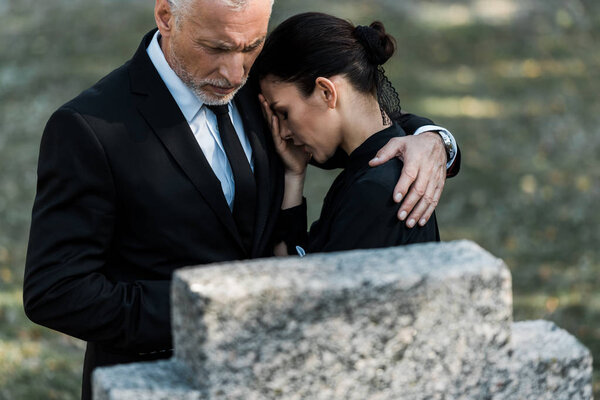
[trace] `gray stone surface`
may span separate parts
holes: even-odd
[[[396,248],[313,255],[303,258],[267,259],[208,266],[177,271],[173,284],[173,322],[176,356],[189,366],[211,399],[395,399],[475,398],[483,392],[481,386],[489,361],[507,353],[512,315],[510,275],[504,263],[471,242],[414,245]]]
[[[338,399],[441,400],[591,400],[592,359],[589,351],[567,332],[546,321],[512,322],[510,274],[502,262],[471,242],[459,242],[417,245],[391,249],[360,251],[295,258],[259,260],[191,268],[176,272],[173,283],[173,323],[176,358],[169,361],[133,364],[98,369],[94,374],[94,400]]]
[[[194,388],[189,372],[189,368],[177,361],[173,360],[121,365],[96,369],[93,374],[94,400],[198,400],[205,399],[201,392]]]
[[[512,339],[509,352],[500,352],[494,363],[486,362],[486,372],[478,384],[478,393],[461,393],[450,388],[447,395],[441,392],[431,396],[424,394],[378,396],[379,398],[400,399],[451,399],[470,400],[474,399],[497,400],[587,400],[592,399],[591,377],[592,373],[592,359],[589,351],[572,336],[549,321],[527,321],[512,324]],[[175,361],[133,364],[99,369],[94,373],[95,400],[209,400],[209,395],[193,388],[187,379],[186,367]],[[291,398],[283,394],[280,398]]]
[[[567,332],[559,328],[553,322],[538,320],[513,323],[511,349],[508,357],[501,359],[491,370],[491,376],[486,380],[489,390],[487,398],[494,400],[585,400],[592,399],[592,357],[588,349]]]

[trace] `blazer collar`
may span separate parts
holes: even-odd
[[[147,48],[147,53],[152,63],[182,112],[189,124],[204,104],[194,93],[179,77],[173,70],[168,63],[163,53],[159,43],[160,33],[156,30]]]

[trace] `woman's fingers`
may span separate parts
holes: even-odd
[[[271,131],[273,139],[277,149],[280,153],[286,149],[286,144],[284,140],[280,137],[279,121],[277,117],[270,108],[268,103],[265,97],[261,94],[258,95],[262,111]]]
[[[279,147],[285,144],[284,140],[281,137],[279,133],[279,122],[277,116],[273,115],[271,117],[270,124],[271,130],[273,137],[274,141],[278,147]]]
[[[303,173],[306,168],[307,163],[310,158],[310,155],[306,153],[303,147],[294,145],[291,139],[286,140],[282,137],[281,122],[278,117],[269,106],[268,102],[262,94],[259,94],[259,100],[264,114],[267,119],[272,135],[275,146],[277,151],[284,163],[287,169],[296,173]]]
[[[269,106],[268,103],[265,98],[262,94],[258,94],[259,100],[263,114],[264,118],[268,121],[270,118],[269,119],[269,114],[271,111]]]
[[[261,94],[259,94],[259,101],[261,105],[262,112],[265,119],[268,123],[271,130],[273,130],[272,121],[274,114],[269,105],[265,97]]]

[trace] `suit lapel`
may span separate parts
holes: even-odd
[[[155,30],[145,36],[131,63],[130,74],[133,92],[144,95],[138,104],[138,109],[168,151],[221,221],[234,238],[240,248],[244,249],[240,236],[225,198],[219,181],[205,157],[194,136],[185,118],[149,59],[146,50]]]

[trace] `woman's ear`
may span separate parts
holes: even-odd
[[[315,82],[315,90],[317,90],[320,97],[327,105],[328,108],[335,109],[337,105],[338,97],[338,93],[337,88],[334,82],[327,78],[322,77],[318,77]]]

